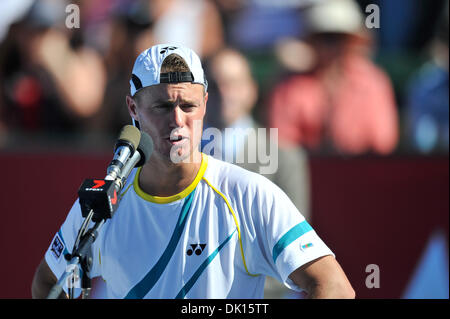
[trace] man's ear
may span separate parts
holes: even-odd
[[[204,97],[205,111],[206,113],[206,109],[208,98],[208,92],[206,92]]]
[[[126,98],[126,102],[129,114],[135,121],[139,121],[139,119],[137,113],[137,105],[135,100],[129,95],[127,95]]]

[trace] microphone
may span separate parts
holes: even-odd
[[[136,152],[132,156],[126,163],[115,182],[118,188],[122,189],[125,184],[129,174],[133,168],[143,166],[149,159],[153,151],[153,147],[154,147],[152,139],[146,132],[141,131],[141,138]]]
[[[140,158],[139,162],[135,165],[135,167],[139,167],[144,165],[149,159],[150,158],[153,151],[154,146],[152,138],[145,132],[141,131],[141,139],[138,147],[138,151],[140,154]]]
[[[118,194],[122,189],[131,170],[136,166],[141,166],[145,164],[150,157],[153,150],[153,141],[147,133],[141,132],[135,126],[127,125],[122,129],[115,147],[114,153],[114,157],[107,169],[107,176],[103,179],[87,179],[83,182],[78,191],[80,208],[82,215],[85,219],[79,231],[71,254],[65,254],[66,259],[70,261],[69,266],[57,282],[53,287],[48,295],[47,299],[56,299],[62,291],[65,281],[69,279],[71,284],[76,276],[76,271],[81,267],[82,273],[81,278],[83,293],[89,291],[84,288],[91,288],[89,273],[92,263],[90,256],[90,248],[98,236],[99,230],[103,225],[107,219],[112,218],[119,205],[120,198]],[[69,293],[73,299],[73,286],[69,286]],[[92,220],[95,224],[92,228],[88,229],[88,225]]]
[[[103,179],[114,181],[120,173],[123,167],[131,156],[134,154],[137,147],[140,142],[141,136],[141,132],[135,127],[131,125],[125,125],[122,129],[119,135],[118,141],[116,142],[114,152],[114,158],[110,163],[107,169],[107,176]]]
[[[146,133],[140,131],[131,125],[127,125],[122,130],[115,148],[115,155],[107,169],[108,175],[103,179],[86,179],[80,187],[78,191],[80,205],[83,217],[86,218],[93,210],[92,221],[97,222],[111,218],[117,209],[120,201],[119,194],[126,182],[126,180],[132,169],[137,166],[141,166],[147,162],[150,157],[153,150],[153,142],[150,136]]]

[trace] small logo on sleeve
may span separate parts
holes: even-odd
[[[57,234],[54,239],[51,245],[51,251],[54,257],[58,260],[59,260],[64,250],[65,246],[63,242],[60,238],[58,234]]]
[[[305,243],[307,244],[302,244],[301,246],[301,250],[304,251],[309,248],[313,247],[313,243]]]

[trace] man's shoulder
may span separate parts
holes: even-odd
[[[205,172],[204,178],[211,183],[218,187],[220,187],[225,191],[238,191],[240,192],[253,190],[254,191],[261,191],[268,190],[275,186],[270,180],[263,176],[234,164],[223,161],[208,155],[208,166]]]

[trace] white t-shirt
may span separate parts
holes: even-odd
[[[107,220],[92,247],[93,265],[91,277],[101,276],[106,283],[106,298],[113,298],[263,298],[265,275],[272,276],[293,290],[300,290],[288,277],[292,272],[305,263],[326,255],[334,255],[315,232],[281,189],[264,177],[203,154],[201,167],[193,183],[180,193],[169,197],[150,196],[141,190],[138,181],[140,169],[134,169],[123,189],[120,205],[112,219]],[[83,220],[77,199],[66,220],[54,238],[44,258],[58,279],[68,265],[63,255],[71,251],[77,234]]]

